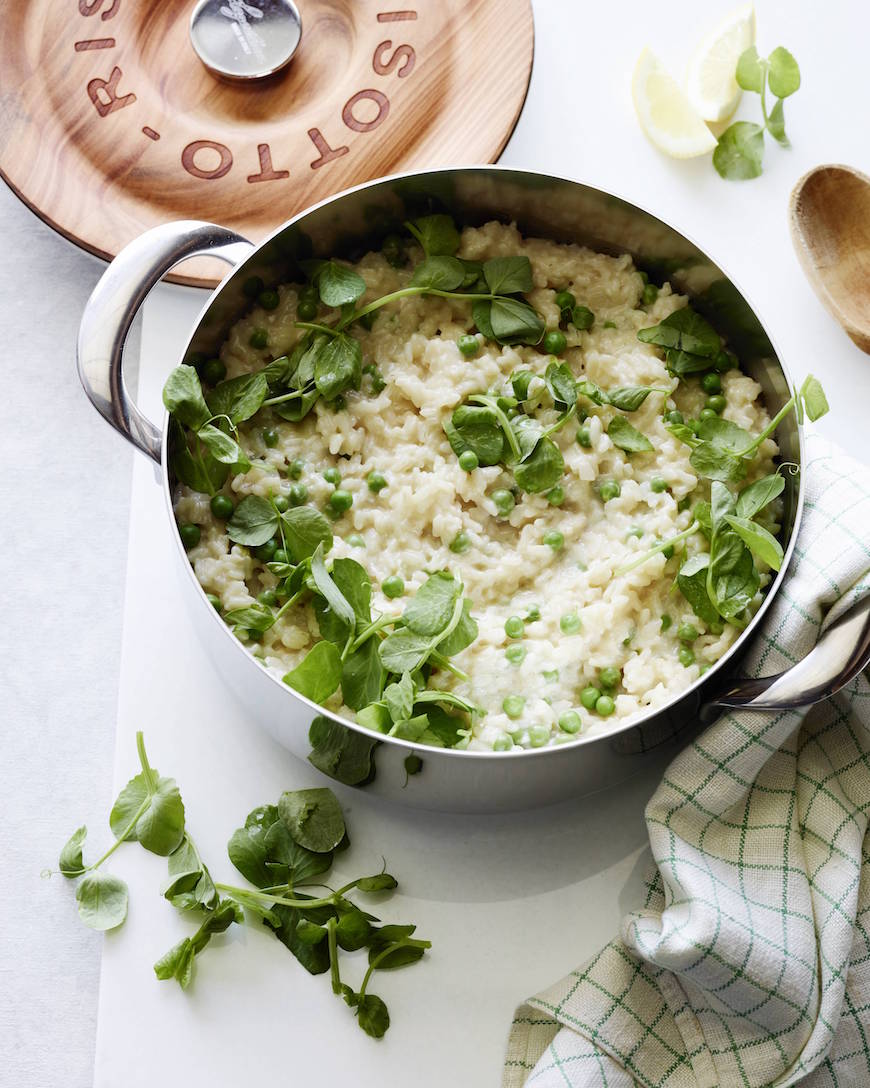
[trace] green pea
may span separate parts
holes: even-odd
[[[288,552],[282,548],[277,548],[274,552],[271,562],[286,564],[290,564],[290,557]]]
[[[637,273],[641,281],[641,283],[644,287],[649,281],[649,277],[647,273],[642,270],[638,270]]]
[[[596,713],[603,717],[607,717],[613,714],[615,710],[615,703],[612,697],[606,694],[602,694],[596,702],[595,707]]]
[[[253,276],[245,280],[242,286],[244,294],[250,299],[255,299],[263,290],[265,286],[264,282],[260,276]]]
[[[478,352],[480,347],[480,343],[476,336],[469,334],[465,334],[460,336],[457,342],[458,349],[462,355],[468,358],[475,356]]]
[[[525,622],[529,623],[538,621],[541,617],[541,613],[539,607],[536,605],[532,605],[528,610],[525,617],[524,616]]]
[[[268,345],[268,335],[267,330],[260,328],[255,328],[252,332],[249,338],[249,345],[256,349],[265,349]]]
[[[684,422],[684,417],[681,411],[675,410],[670,410],[665,415],[665,421],[670,424],[674,425],[683,424]]]
[[[686,646],[682,646],[679,651],[678,655],[679,663],[688,668],[695,663],[695,655],[692,650]]]
[[[642,292],[641,299],[642,304],[646,306],[651,305],[658,299],[659,290],[657,286],[648,282],[644,287]]]
[[[565,498],[564,488],[560,485],[556,485],[546,493],[546,498],[549,504],[553,506],[561,506]]]
[[[226,375],[226,365],[218,358],[213,358],[206,361],[203,365],[200,372],[203,381],[210,385],[216,385],[224,379]]]
[[[228,520],[232,515],[235,509],[234,504],[231,498],[219,492],[211,498],[210,504],[210,508],[213,515],[220,520]]]
[[[554,669],[552,670],[542,670],[542,676],[546,682],[557,682],[559,679],[559,669]]]
[[[582,706],[589,710],[594,710],[597,702],[601,695],[600,690],[592,684],[583,689],[580,695],[580,701]]]
[[[545,746],[551,740],[551,731],[548,726],[536,725],[529,730],[529,739],[531,747],[536,748]]]
[[[637,526],[633,526],[629,531],[627,535],[626,539],[634,538],[641,539],[644,535],[644,530]]]
[[[722,387],[721,379],[718,373],[712,371],[704,374],[701,378],[701,387],[706,394],[712,395],[721,393]]]
[[[562,533],[556,530],[550,530],[544,536],[542,542],[551,548],[555,551],[561,550],[564,545],[564,537]]]
[[[664,492],[669,488],[666,480],[659,476],[654,476],[650,482],[650,488],[655,493],[660,493]]]
[[[253,549],[256,557],[263,562],[269,562],[273,560],[278,547],[277,539],[273,538],[261,545]]]
[[[706,407],[701,410],[699,414],[699,420],[713,419],[718,417],[718,413],[711,408]]]
[[[264,443],[267,447],[272,448],[278,444],[279,438],[279,433],[277,429],[272,428],[263,429],[262,436]]]
[[[544,335],[541,346],[543,351],[548,354],[555,355],[559,355],[566,350],[567,344],[567,340],[564,334],[558,330],[551,330]]]
[[[732,353],[723,350],[716,355],[713,363],[715,370],[721,373],[738,367],[738,360]]]
[[[302,301],[318,303],[319,299],[319,292],[316,286],[312,284],[307,284],[300,288],[298,294],[298,298]]]
[[[329,496],[328,503],[331,512],[337,516],[343,514],[349,510],[353,503],[353,497],[351,493],[345,490],[337,489]]]
[[[587,330],[593,326],[595,319],[595,315],[591,310],[581,305],[573,307],[571,317],[571,321],[578,330]]]
[[[469,473],[475,470],[479,465],[479,459],[476,453],[472,449],[467,449],[460,454],[458,461],[460,468],[464,471]]]
[[[318,306],[316,302],[305,299],[298,302],[297,307],[297,320],[310,322],[317,316]]]
[[[516,639],[522,638],[524,631],[524,622],[522,618],[518,616],[511,616],[505,621],[504,628],[506,634],[509,638]]]
[[[616,329],[617,325],[614,321],[608,320],[603,322],[603,329]]]
[[[559,291],[555,296],[555,304],[561,311],[568,310],[572,310],[576,304],[576,298],[574,294],[567,290]]]
[[[517,695],[510,695],[505,698],[502,703],[502,708],[505,714],[513,720],[519,719],[523,712],[525,704],[525,698]]]
[[[214,609],[219,613],[221,613],[223,609],[222,601],[219,597],[213,594],[206,594],[207,599]]]
[[[691,507],[692,503],[691,497],[687,495],[682,498],[678,502],[677,506],[678,512],[683,512],[687,510]]]
[[[722,634],[724,630],[724,624],[720,621],[717,620],[709,624],[710,633],[718,636]]]
[[[270,311],[276,309],[279,304],[280,299],[277,291],[272,289],[267,289],[260,292],[257,298],[258,303],[262,308]]]
[[[559,727],[565,732],[571,734],[576,734],[582,727],[582,722],[580,716],[574,711],[568,711],[559,716],[558,722]]]
[[[356,548],[365,548],[366,544],[365,539],[359,534],[354,533],[346,537],[346,543],[350,546]]]
[[[601,498],[605,503],[620,496],[621,492],[620,484],[616,481],[612,480],[602,481],[599,487],[599,494]]]
[[[509,751],[514,747],[514,743],[512,739],[509,735],[503,733],[496,738],[493,743],[493,750],[498,752]]]
[[[273,589],[268,589],[263,591],[258,595],[257,600],[262,604],[268,607],[275,607],[278,603],[278,597],[276,593]]]
[[[341,481],[341,475],[339,470],[334,467],[329,467],[323,471],[322,476],[326,481],[336,487]]]
[[[463,554],[471,547],[471,538],[464,532],[460,532],[449,545],[449,549],[456,554]]]
[[[289,463],[287,471],[288,476],[292,479],[298,479],[301,477],[304,470],[304,462],[300,459],[295,459]]]
[[[179,533],[184,547],[187,551],[194,547],[199,543],[201,536],[201,531],[198,525],[191,523],[187,523],[179,525]]]
[[[699,637],[699,633],[696,627],[692,623],[684,622],[677,629],[677,637],[681,642],[688,643],[696,641]]]
[[[383,255],[390,265],[394,267],[401,267],[405,262],[405,254],[403,238],[396,234],[390,234],[385,237],[382,244],[382,251]]]
[[[499,516],[505,517],[509,515],[515,506],[515,500],[514,496],[510,490],[503,488],[498,488],[492,492],[490,497],[496,507]]]
[[[387,486],[387,480],[380,472],[372,471],[367,476],[367,485],[369,490],[373,493],[377,494]]]
[[[280,513],[286,512],[290,505],[288,497],[283,495],[278,495],[272,499],[274,508]]]
[[[592,442],[589,428],[584,426],[579,428],[576,434],[576,442],[582,447],[587,448],[591,448]]]
[[[672,617],[666,613],[661,616],[661,626],[660,628],[662,632],[666,631],[671,627],[673,622]]]
[[[517,666],[521,664],[525,657],[527,652],[526,648],[520,644],[516,644],[507,647],[505,651],[505,657],[510,664]]]
[[[622,678],[620,669],[616,667],[606,667],[599,672],[599,685],[602,690],[607,691],[615,689],[619,684]]]
[[[560,628],[563,633],[569,635],[579,632],[582,628],[582,622],[579,616],[576,612],[571,612],[563,615],[560,619]]]
[[[721,415],[727,405],[727,401],[724,395],[719,394],[708,397],[705,403],[705,411],[708,409],[713,411],[716,415]]]
[[[307,501],[308,495],[308,490],[305,484],[295,484],[291,486],[289,493],[289,499],[292,506],[301,506]]]
[[[403,579],[397,575],[393,575],[388,577],[382,582],[381,587],[382,591],[387,598],[394,599],[403,596],[405,589],[405,585]]]

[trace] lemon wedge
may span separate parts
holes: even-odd
[[[755,14],[752,4],[747,4],[735,10],[701,41],[690,58],[686,78],[686,94],[693,108],[705,121],[716,122],[728,119],[736,108],[742,93],[734,78],[739,56],[755,42]]]
[[[632,93],[636,114],[645,133],[655,146],[673,158],[691,158],[709,153],[716,147],[717,141],[701,117],[693,108],[685,94],[649,48],[645,48],[637,61],[632,80]]]

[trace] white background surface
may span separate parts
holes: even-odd
[[[309,979],[282,949],[249,929],[205,954],[194,994],[153,981],[150,965],[187,927],[157,895],[165,864],[132,847],[118,852],[116,870],[130,880],[132,903],[128,925],[105,940],[97,1084],[181,1082],[191,1062],[200,1062],[191,1082],[221,1085],[274,1072],[274,1049],[295,1054],[319,1083],[334,1083],[339,1069],[353,1070],[355,1084],[391,1083],[414,1068],[415,1083],[497,1084],[504,1038],[513,1005],[587,956],[616,930],[619,914],[637,901],[638,858],[644,842],[642,808],[660,770],[653,765],[642,780],[560,809],[502,820],[407,816],[355,795],[348,808],[355,848],[341,859],[339,875],[376,868],[384,851],[404,893],[383,907],[384,918],[415,921],[436,944],[429,962],[385,977],[377,988],[390,1004],[394,1025],[383,1046],[368,1043],[321,978]],[[74,826],[87,821],[96,845],[105,841],[115,720],[131,459],[118,438],[95,416],[78,388],[73,365],[76,319],[101,266],[53,235],[4,191],[0,196],[0,310],[7,384],[0,402],[5,459],[0,494],[5,518],[0,540],[7,577],[3,626],[0,785],[4,874],[0,889],[0,1085],[85,1087],[92,1079],[99,937],[79,926],[70,886],[38,878]],[[717,258],[757,306],[794,376],[811,369],[823,378],[834,411],[821,427],[860,457],[866,446],[867,360],[831,321],[804,280],[790,246],[785,211],[789,189],[805,170],[822,161],[844,161],[870,171],[867,51],[870,9],[854,0],[758,2],[760,50],[784,43],[800,60],[804,86],[786,106],[791,153],[769,145],[764,177],[739,185],[719,180],[707,159],[680,163],[661,158],[635,127],[628,87],[634,59],[647,42],[678,72],[693,39],[732,2],[696,2],[580,4],[567,0],[536,0],[536,62],[527,104],[502,162],[576,176],[635,199],[677,225]],[[224,877],[224,840],[250,807],[314,776],[249,726],[187,638],[187,617],[174,605],[159,492],[144,461],[136,465],[119,717],[118,780],[134,771],[133,730],[142,726],[156,766],[180,779],[194,833],[214,869]],[[153,397],[176,352],[164,349],[202,300],[165,287],[148,305],[144,379]]]

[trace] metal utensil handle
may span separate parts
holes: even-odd
[[[124,344],[135,315],[150,291],[174,265],[194,256],[207,255],[236,265],[252,251],[252,243],[236,233],[211,223],[196,221],[179,221],[152,228],[123,249],[107,267],[87,302],[80,326],[77,347],[77,363],[80,380],[90,400],[105,419],[139,450],[159,462],[162,436],[159,428],[144,415],[130,397],[123,378],[122,359]]]
[[[870,664],[870,595],[863,595],[822,633],[813,649],[792,667],[774,676],[752,679],[727,680],[725,687],[704,704],[701,714],[702,720],[709,721],[724,709],[783,710],[804,708],[835,694]]]

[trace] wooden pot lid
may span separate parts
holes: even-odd
[[[215,74],[213,56],[197,55],[191,36],[191,17],[203,5],[172,0],[28,0],[9,9],[0,44],[0,174],[33,210],[70,240],[107,259],[147,228],[174,219],[211,219],[257,241],[294,214],[340,190],[391,173],[459,163],[489,163],[498,157],[516,122],[527,90],[533,54],[533,25],[529,0],[403,0],[407,7],[391,0],[294,0],[302,28],[298,44],[288,43],[289,58],[265,56],[261,63],[281,69],[263,79],[249,79],[259,30],[286,0],[221,0],[217,9],[240,46],[228,64],[247,68],[237,79]],[[210,287],[226,273],[226,266],[201,258],[182,265],[176,281]],[[222,31],[218,17],[208,33]],[[201,53],[215,49],[198,41]]]

